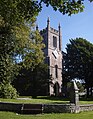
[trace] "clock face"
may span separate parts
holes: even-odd
[[[58,54],[57,50],[55,50],[52,52],[55,58],[57,59],[58,55]]]

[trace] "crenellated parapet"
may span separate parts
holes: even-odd
[[[50,28],[50,32],[54,33],[55,34],[59,35],[59,31],[51,27]]]

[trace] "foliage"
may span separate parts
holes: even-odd
[[[80,12],[83,12],[84,8],[84,0],[55,0],[57,1],[53,0],[41,0],[41,4],[43,1],[46,5],[47,6],[51,5],[55,11],[57,10],[63,14],[64,15],[65,14],[69,15],[76,14]],[[91,3],[93,0],[89,0]]]
[[[33,21],[32,19],[36,17],[41,10],[42,8],[42,3],[46,4],[46,6],[52,5],[50,6],[52,6],[54,10],[58,10],[63,14],[67,14],[69,15],[74,14],[80,12],[82,12],[84,8],[84,0],[56,0],[58,1],[52,0],[3,0],[3,1],[1,0],[0,3],[0,15],[5,19],[3,20],[11,25],[15,24],[19,23],[18,24],[23,21],[24,23],[24,19],[30,21],[28,20]],[[93,0],[88,0],[91,2],[93,1]]]
[[[30,22],[33,22],[33,20],[40,10],[40,8],[37,2],[38,1],[32,0],[1,0],[0,3],[0,16],[2,16],[4,21],[6,22],[4,23],[9,23],[7,24],[12,26],[19,25],[21,24],[19,23],[24,23],[24,20],[29,21],[30,19]]]
[[[86,88],[92,87],[93,85],[92,81],[93,75],[92,76],[93,68],[93,44],[92,44],[86,40],[82,38],[75,38],[77,39],[72,39],[70,40],[70,44],[67,44],[67,49],[66,47],[67,52],[64,56],[64,62],[63,75],[65,79],[64,81],[64,83],[66,79],[67,80],[66,82],[76,78],[76,79],[80,79],[84,80],[86,84],[85,83]]]
[[[79,92],[84,92],[84,85],[78,81],[77,83],[76,83],[79,90]]]
[[[9,83],[6,84],[2,83],[0,85],[0,97],[4,98],[8,98],[6,99],[11,98],[17,98],[18,94],[17,96],[17,92],[15,88]]]
[[[48,95],[46,94],[48,87],[48,79],[49,81],[48,76],[47,65],[43,63],[41,63],[37,65],[34,67],[34,69],[29,68],[29,69],[24,68],[20,70],[20,73],[14,81],[13,83],[20,95],[33,95],[33,97],[37,96],[38,95]]]
[[[21,55],[23,63],[22,61],[21,66],[22,64],[25,68],[28,67],[26,68],[31,68],[32,71],[35,66],[36,65],[37,65],[43,61],[44,59],[42,48],[44,48],[44,44],[42,42],[42,38],[39,33],[38,31],[33,31],[35,32],[31,32],[30,35],[30,39],[28,40],[26,45],[24,49],[24,53],[22,54]]]
[[[52,6],[54,10],[58,10],[63,14],[69,14],[67,15],[75,14],[79,12],[82,12],[84,7],[83,2],[82,1],[84,0],[76,0],[78,1],[74,0],[65,0],[67,1],[63,0],[57,0],[59,1],[51,0],[40,0],[43,1],[46,5],[47,6],[51,5]]]
[[[10,84],[13,79],[15,74],[17,73],[17,66],[15,66],[15,64],[13,62],[13,53],[15,50],[15,38],[12,31],[8,25],[6,24],[5,23],[3,19],[2,18],[1,16],[0,19],[0,96],[6,98],[15,98],[17,94],[16,95],[16,91]],[[5,85],[5,81],[6,83],[8,85]],[[16,70],[16,73],[13,72],[15,72]]]
[[[15,38],[12,31],[11,30],[9,26],[7,26],[7,23],[6,25],[2,19],[1,18],[0,25],[0,82],[2,82],[6,80],[7,82],[11,82],[12,78],[13,80],[14,73],[12,73],[16,70],[17,70],[14,63],[13,62],[13,57],[12,59],[13,55],[14,50],[15,52],[15,46],[16,48],[15,43]]]
[[[31,83],[32,89],[32,96],[35,97],[39,95],[48,95],[48,85],[49,81],[48,76],[48,66],[46,64],[42,63],[38,65],[37,65],[33,71],[32,74],[32,78],[33,78]]]
[[[38,31],[34,31],[33,28],[33,24],[35,21],[36,16],[38,12],[40,9],[38,5],[37,5],[35,1],[29,0],[24,1],[22,0],[3,0],[5,1],[0,1],[0,40],[0,83],[1,83],[0,85],[4,86],[6,86],[1,84],[4,83],[11,85],[11,83],[14,79],[20,69],[20,68],[25,67],[25,68],[32,67],[32,68],[43,60],[43,54],[41,49],[43,48],[42,39]],[[17,60],[18,57],[21,57],[20,61],[18,61]],[[20,63],[19,62],[21,61],[24,61]]]

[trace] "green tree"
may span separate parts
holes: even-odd
[[[64,79],[64,83],[65,81],[66,80],[67,80],[66,82],[76,78],[76,79],[80,79],[85,81],[85,85],[87,89],[87,96],[89,96],[89,88],[93,87],[92,78],[93,80],[93,73],[92,75],[93,69],[93,44],[92,44],[86,40],[82,38],[75,38],[77,39],[72,39],[70,40],[70,44],[67,44],[67,49],[66,47],[67,53],[65,55],[64,63],[65,62],[64,68],[65,66],[63,74],[65,78]],[[66,78],[65,76],[66,74]]]
[[[1,24],[0,35],[0,53],[1,51],[0,58],[0,78],[1,86],[6,86],[7,83],[11,84],[15,76],[16,75],[18,74],[18,70],[22,67],[29,68],[29,67],[34,68],[38,63],[42,62],[44,58],[43,55],[42,48],[45,46],[42,43],[42,38],[39,33],[38,31],[30,31],[28,27],[24,25],[16,26],[13,30],[8,26],[4,24]],[[19,61],[18,55],[19,56],[21,57],[21,63],[18,63],[17,59],[17,57]],[[3,83],[4,85],[1,84]],[[1,91],[2,93],[2,90]]]
[[[38,31],[35,31],[34,33],[33,26],[34,21],[35,23],[35,18],[37,15],[39,9],[41,9],[37,5],[35,1],[31,1],[29,2],[28,0],[26,1],[21,0],[17,1],[18,0],[3,0],[5,1],[0,1],[0,96],[2,97],[9,98],[8,94],[11,92],[12,93],[13,93],[12,90],[11,90],[7,88],[6,89],[3,87],[8,87],[7,84],[14,89],[12,86],[10,86],[14,78],[18,73],[19,68],[24,67],[33,67],[37,64],[41,62],[43,59],[43,54],[41,50],[42,47],[43,49],[42,39]],[[18,56],[20,56],[22,61],[19,65],[17,60]],[[14,98],[17,96],[13,97],[11,94],[10,97],[10,98]],[[4,93],[8,93],[7,95]],[[35,65],[32,65],[33,64]],[[6,90],[8,91],[5,91]]]
[[[19,25],[25,22],[24,21],[24,20],[29,21],[30,19],[31,24],[35,18],[38,14],[39,10],[40,12],[40,7],[39,3],[35,0],[0,0],[0,15],[3,19],[5,22],[6,23],[11,26]]]
[[[38,96],[39,95],[47,95],[48,89],[48,85],[49,81],[48,76],[48,66],[46,64],[42,63],[41,63],[36,66],[35,67],[33,70],[30,68],[28,69],[24,68],[20,70],[20,73],[16,78],[13,83],[20,95],[30,95],[34,97]]]
[[[86,0],[40,0],[40,3],[44,2],[46,5],[47,6],[51,5],[55,11],[57,10],[63,14],[64,15],[65,14],[69,15],[74,14],[76,14],[80,12],[83,12],[84,8],[84,1]],[[89,0],[91,3],[93,0]]]
[[[13,59],[11,58],[12,57],[12,53],[14,51],[14,37],[13,37],[13,33],[11,32],[10,28],[7,26],[7,24],[5,24],[4,20],[2,19],[2,17],[0,17],[1,19],[0,19],[0,95],[1,97],[7,98],[7,96],[9,97],[8,95],[10,93],[10,90],[7,90],[9,85],[10,86],[10,84],[13,79],[14,76],[14,73],[13,72],[15,72],[16,68],[15,67],[13,67]],[[10,94],[10,98],[15,98],[16,97],[16,95],[13,96]],[[13,90],[15,89],[12,86],[8,88],[11,88]],[[8,93],[7,95],[5,94],[7,89],[7,90],[7,93]],[[6,89],[4,87],[7,87]],[[10,50],[13,50],[13,51]],[[5,85],[8,85],[8,86]],[[12,93],[12,91],[11,92]],[[15,91],[15,92],[17,92]]]

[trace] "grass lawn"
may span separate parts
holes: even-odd
[[[93,111],[88,112],[84,112],[77,114],[71,114],[65,113],[53,114],[55,113],[51,114],[45,114],[31,115],[20,115],[15,113],[9,112],[2,112],[1,110],[0,115],[0,119],[93,119]]]
[[[69,103],[69,101],[68,100],[55,97],[38,97],[35,99],[34,99],[30,97],[19,97],[22,98],[29,98],[27,100],[23,99],[6,99],[0,98],[0,102],[11,102],[24,103],[36,103],[34,104],[39,103],[45,104],[48,103],[59,103],[64,104],[65,103]],[[93,100],[87,99],[86,100],[82,99],[81,101],[80,99],[80,104],[93,104]]]
[[[0,98],[0,102],[11,102],[24,103],[36,103],[34,104],[39,103],[45,104],[48,103],[69,103],[69,101],[65,99],[61,99],[56,97],[46,97],[42,96],[44,97],[38,97],[34,99],[30,97],[19,97],[24,99],[6,99]],[[23,98],[29,98],[27,100]]]

